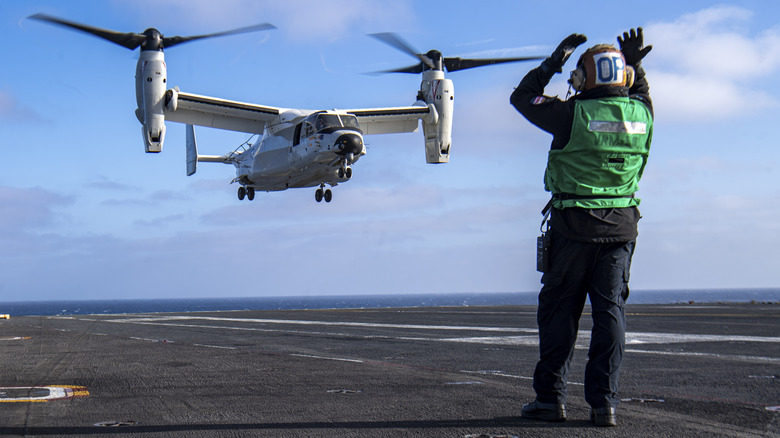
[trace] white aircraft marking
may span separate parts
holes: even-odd
[[[436,330],[461,330],[474,331],[507,332],[537,333],[536,329],[508,327],[489,327],[467,326],[443,326],[425,325],[378,323],[321,321],[299,320],[263,319],[235,318],[194,316],[167,316],[136,318],[105,320],[106,322],[127,323],[171,321],[194,320],[230,322],[239,322],[263,324],[282,324],[336,326],[357,327],[394,328]]]
[[[328,360],[348,362],[359,363],[363,363],[366,361],[362,360],[352,359],[333,357],[329,357],[316,355],[304,354],[295,353],[291,353],[290,356],[319,359]]]
[[[391,339],[415,341],[428,341],[519,346],[538,346],[538,330],[529,328],[506,327],[464,326],[375,323],[341,321],[328,321],[210,317],[193,315],[179,316],[165,316],[161,315],[136,318],[108,319],[104,322],[172,326],[192,328],[313,334],[356,336],[368,339]],[[284,330],[268,328],[229,326],[216,326],[181,323],[185,321],[208,321],[229,323],[233,322],[250,324],[349,327],[386,328],[439,331],[464,331],[529,334],[524,336],[515,336],[456,337],[452,338],[364,335],[349,333],[332,333],[305,331]],[[634,332],[627,332],[626,337],[626,345],[638,345],[688,343],[741,342],[780,343],[780,337],[729,335]],[[679,352],[627,349],[627,353],[704,357],[709,357],[745,361],[780,363],[780,358],[772,357],[737,355],[727,355],[715,353]],[[579,331],[577,348],[587,348],[590,335],[588,331]],[[152,341],[151,339],[138,338],[139,340]]]
[[[194,346],[210,348],[223,349],[233,350],[237,350],[237,348],[236,347],[222,346],[213,345],[203,344],[193,344]]]

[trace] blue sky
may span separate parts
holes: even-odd
[[[772,1],[663,1],[635,5],[625,2],[425,1],[256,1],[252,0],[58,1],[8,1],[0,3],[0,25],[5,61],[0,77],[0,264],[0,300],[308,295],[381,293],[522,292],[539,290],[540,275],[535,270],[535,240],[546,199],[542,182],[550,136],[529,124],[509,104],[509,94],[535,61],[451,73],[456,95],[451,163],[426,165],[421,133],[367,136],[368,154],[355,166],[353,180],[334,189],[334,203],[318,205],[310,188],[259,194],[253,203],[236,199],[232,166],[203,163],[192,178],[185,175],[183,126],[169,122],[164,152],[145,155],[135,109],[134,70],[138,54],[93,37],[24,18],[38,12],[127,33],[156,27],[168,36],[210,33],[262,22],[274,23],[278,30],[182,44],[166,51],[169,84],[189,92],[274,106],[313,109],[401,106],[413,103],[421,79],[414,75],[365,75],[361,73],[414,64],[414,60],[366,36],[376,32],[395,31],[421,51],[437,48],[447,56],[546,56],[572,31],[588,35],[588,45],[613,42],[622,31],[641,25],[654,48],[644,63],[655,106],[656,122],[650,162],[640,186],[642,221],[632,272],[632,290],[776,287],[780,240],[780,144],[773,132],[780,114],[780,93],[773,81],[780,73],[780,7]],[[248,135],[201,128],[196,131],[202,153],[219,154],[235,149]],[[565,96],[569,64],[549,85],[547,94]]]

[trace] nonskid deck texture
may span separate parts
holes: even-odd
[[[594,428],[582,395],[582,377],[587,354],[589,315],[584,314],[570,379],[568,422],[550,424],[521,419],[520,406],[534,398],[530,379],[538,355],[535,306],[467,307],[337,310],[257,311],[51,317],[17,317],[0,321],[0,436],[165,436],[196,437],[287,436],[363,437],[419,436],[423,437],[578,436],[716,436],[739,437],[780,436],[780,304],[735,304],[677,305],[628,305],[627,352],[622,370],[618,428]]]

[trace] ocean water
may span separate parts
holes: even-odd
[[[171,299],[157,299],[33,301],[22,302],[16,301],[0,302],[0,313],[18,316],[29,315],[46,315],[111,314],[247,310],[368,308],[462,306],[507,305],[536,305],[538,292],[519,293],[471,293],[322,296],[258,297]],[[675,290],[657,291],[631,291],[628,304],[701,303],[736,302],[768,302],[780,304],[780,288],[762,289]]]

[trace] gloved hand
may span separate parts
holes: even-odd
[[[617,40],[628,65],[634,66],[638,65],[643,58],[649,53],[652,48],[652,46],[643,47],[643,29],[640,27],[635,30],[631,28],[629,32],[624,32],[622,38],[618,35]]]
[[[587,41],[587,36],[580,34],[572,34],[565,38],[551,55],[543,61],[541,67],[547,72],[553,71],[558,73],[562,73],[562,67],[577,47]]]

